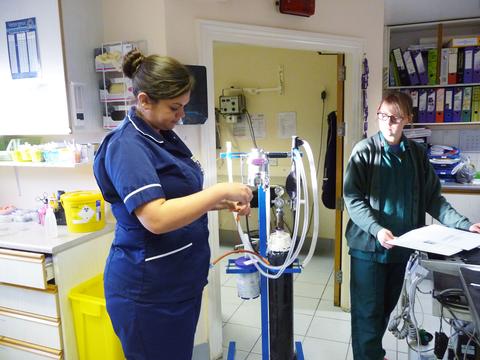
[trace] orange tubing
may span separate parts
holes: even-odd
[[[242,249],[238,249],[240,250],[236,250],[230,251],[224,254],[216,259],[212,262],[212,266],[215,265],[224,258],[232,254],[239,253],[248,253],[254,255],[255,255],[255,257],[259,259],[263,262],[268,265],[270,265],[269,261],[257,253],[253,251]]]

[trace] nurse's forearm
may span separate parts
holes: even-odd
[[[221,183],[188,196],[168,200],[162,199],[157,199],[150,202],[139,207],[135,212],[139,220],[146,229],[156,234],[164,233],[178,229],[191,223],[213,208],[222,201],[237,196],[229,192],[230,188]]]
[[[214,210],[222,210],[227,209],[231,211],[234,211],[236,208],[236,203],[231,201],[225,200],[223,200],[213,206],[209,211]]]

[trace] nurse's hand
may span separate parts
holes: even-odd
[[[383,247],[387,249],[391,249],[394,245],[389,244],[388,241],[390,241],[394,239],[395,238],[393,234],[392,234],[390,230],[383,228],[377,234],[377,238],[380,243]]]
[[[236,202],[241,204],[239,205],[246,205],[252,200],[253,196],[251,189],[246,185],[239,183],[221,183],[216,185],[222,189],[219,191],[223,191],[225,200]]]
[[[251,210],[250,205],[249,203],[245,204],[236,203],[235,206],[235,208],[231,211],[236,212],[238,213],[236,214],[243,216],[247,216],[250,214]]]
[[[475,223],[477,224],[473,224],[469,229],[470,232],[473,232],[480,233],[480,223]]]
[[[222,200],[222,201],[214,206],[211,210],[225,210],[223,209],[229,210],[229,211],[238,213],[238,215],[243,215],[241,216],[249,215],[251,210],[250,205],[249,203],[245,204],[243,204],[236,202],[226,200]]]

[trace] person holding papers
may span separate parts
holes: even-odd
[[[383,98],[377,110],[377,115],[380,131],[371,137],[363,140],[354,147],[344,178],[344,198],[350,218],[345,231],[351,257],[351,279],[350,283],[352,328],[352,347],[355,360],[383,360],[386,352],[382,347],[382,339],[387,326],[390,314],[398,300],[403,282],[406,264],[413,250],[388,244],[393,238],[425,225],[425,214],[428,213],[443,224],[447,226],[480,233],[480,224],[473,224],[453,208],[441,194],[440,182],[429,162],[424,146],[408,139],[402,133],[404,126],[412,120],[413,113],[411,97],[403,93],[393,91]]]

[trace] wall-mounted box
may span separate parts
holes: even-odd
[[[219,99],[220,107],[220,113],[224,115],[235,115],[242,114],[245,110],[246,106],[245,105],[245,97],[240,94],[238,95],[225,96],[221,95]]]

